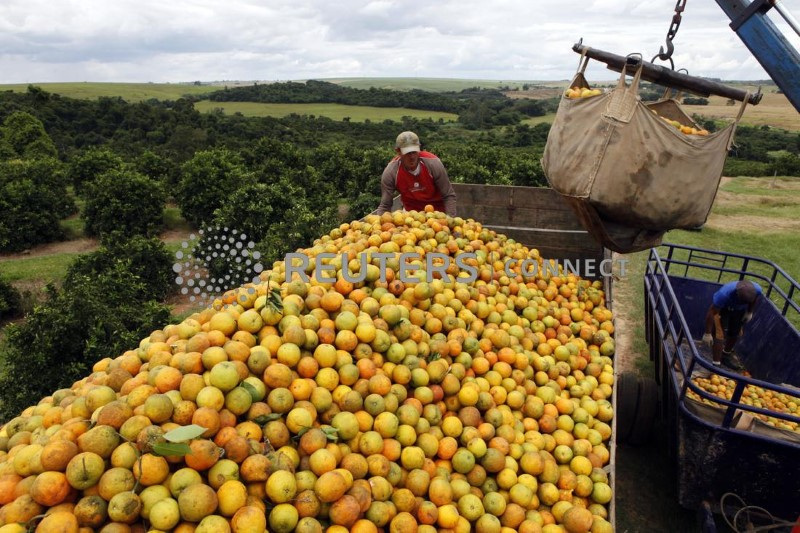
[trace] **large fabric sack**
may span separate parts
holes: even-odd
[[[659,115],[687,126],[696,126],[675,100],[669,98],[650,104],[642,103],[638,94],[641,69],[641,62],[630,85],[626,85],[626,69],[622,70],[617,86],[611,91],[597,96],[573,99],[563,96],[547,140],[542,160],[542,166],[551,187],[564,196],[588,231],[607,248],[624,253],[642,250],[660,244],[662,235],[671,228],[695,228],[705,223],[713,203],[736,125],[744,109],[744,103],[735,122],[714,133],[703,136],[683,133]],[[584,58],[569,87],[590,87],[584,76],[588,58]]]

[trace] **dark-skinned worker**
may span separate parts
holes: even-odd
[[[762,290],[759,285],[747,280],[726,283],[714,295],[705,320],[705,333],[702,340],[712,349],[713,363],[716,367],[722,364],[735,370],[742,370],[741,364],[733,357],[732,350],[740,335],[744,326],[752,317],[754,307]]]
[[[392,203],[395,192],[399,192],[405,210],[423,211],[426,205],[431,204],[436,211],[444,212],[451,216],[456,216],[456,196],[443,163],[437,156],[429,152],[421,150],[419,137],[413,132],[405,131],[398,135],[395,145],[396,156],[388,163],[381,177],[381,199],[377,211],[377,215],[392,210]]]

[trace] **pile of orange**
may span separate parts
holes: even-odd
[[[792,415],[800,414],[800,397],[795,396],[780,392],[762,388],[754,384],[746,384],[740,399],[741,403],[770,411]],[[712,374],[708,377],[696,376],[691,379],[697,386],[717,397],[728,400],[732,400],[737,384],[737,380],[726,378],[717,374]],[[800,426],[796,422],[761,413],[751,412],[751,415],[772,426],[800,434]],[[725,409],[728,408],[706,397],[702,397],[693,390],[687,389],[687,395],[694,400]]]
[[[345,224],[319,239],[307,251],[309,281],[286,279],[283,261],[261,275],[262,281],[226,293],[211,307],[155,332],[118,357],[97,361],[91,375],[31,406],[0,429],[0,533],[21,532],[33,528],[42,533],[173,531],[184,533],[325,531],[597,532],[612,531],[608,513],[612,495],[606,470],[612,429],[613,327],[601,284],[540,268],[537,277],[526,280],[518,270],[522,258],[544,263],[538,252],[484,228],[480,223],[430,211],[388,213]],[[471,283],[455,264],[428,280],[425,260],[433,251],[452,258],[464,253],[479,275]],[[320,282],[314,274],[319,253],[336,253],[327,272],[336,282]],[[399,253],[415,252],[413,280],[400,281]],[[354,279],[366,264],[366,280],[352,283],[341,275],[345,267]],[[393,253],[381,272],[375,252]],[[512,258],[517,260],[510,277],[503,267]]]

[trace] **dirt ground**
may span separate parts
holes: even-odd
[[[96,250],[99,246],[99,240],[90,238],[81,238],[72,240],[43,244],[21,252],[9,254],[0,254],[0,262],[15,259],[34,257],[39,257],[64,253],[87,253]],[[165,243],[188,241],[190,231],[169,230],[161,234],[160,237]]]
[[[82,238],[73,240],[43,244],[22,252],[10,254],[0,254],[0,262],[15,259],[34,257],[39,257],[64,253],[84,253],[94,251],[100,245],[96,239]]]

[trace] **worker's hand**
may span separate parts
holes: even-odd
[[[711,334],[706,332],[703,336],[702,340],[704,344],[706,344],[710,349],[713,345],[713,338]]]
[[[752,312],[746,312],[743,317],[742,322],[743,327],[746,323],[748,323],[752,318]]]

